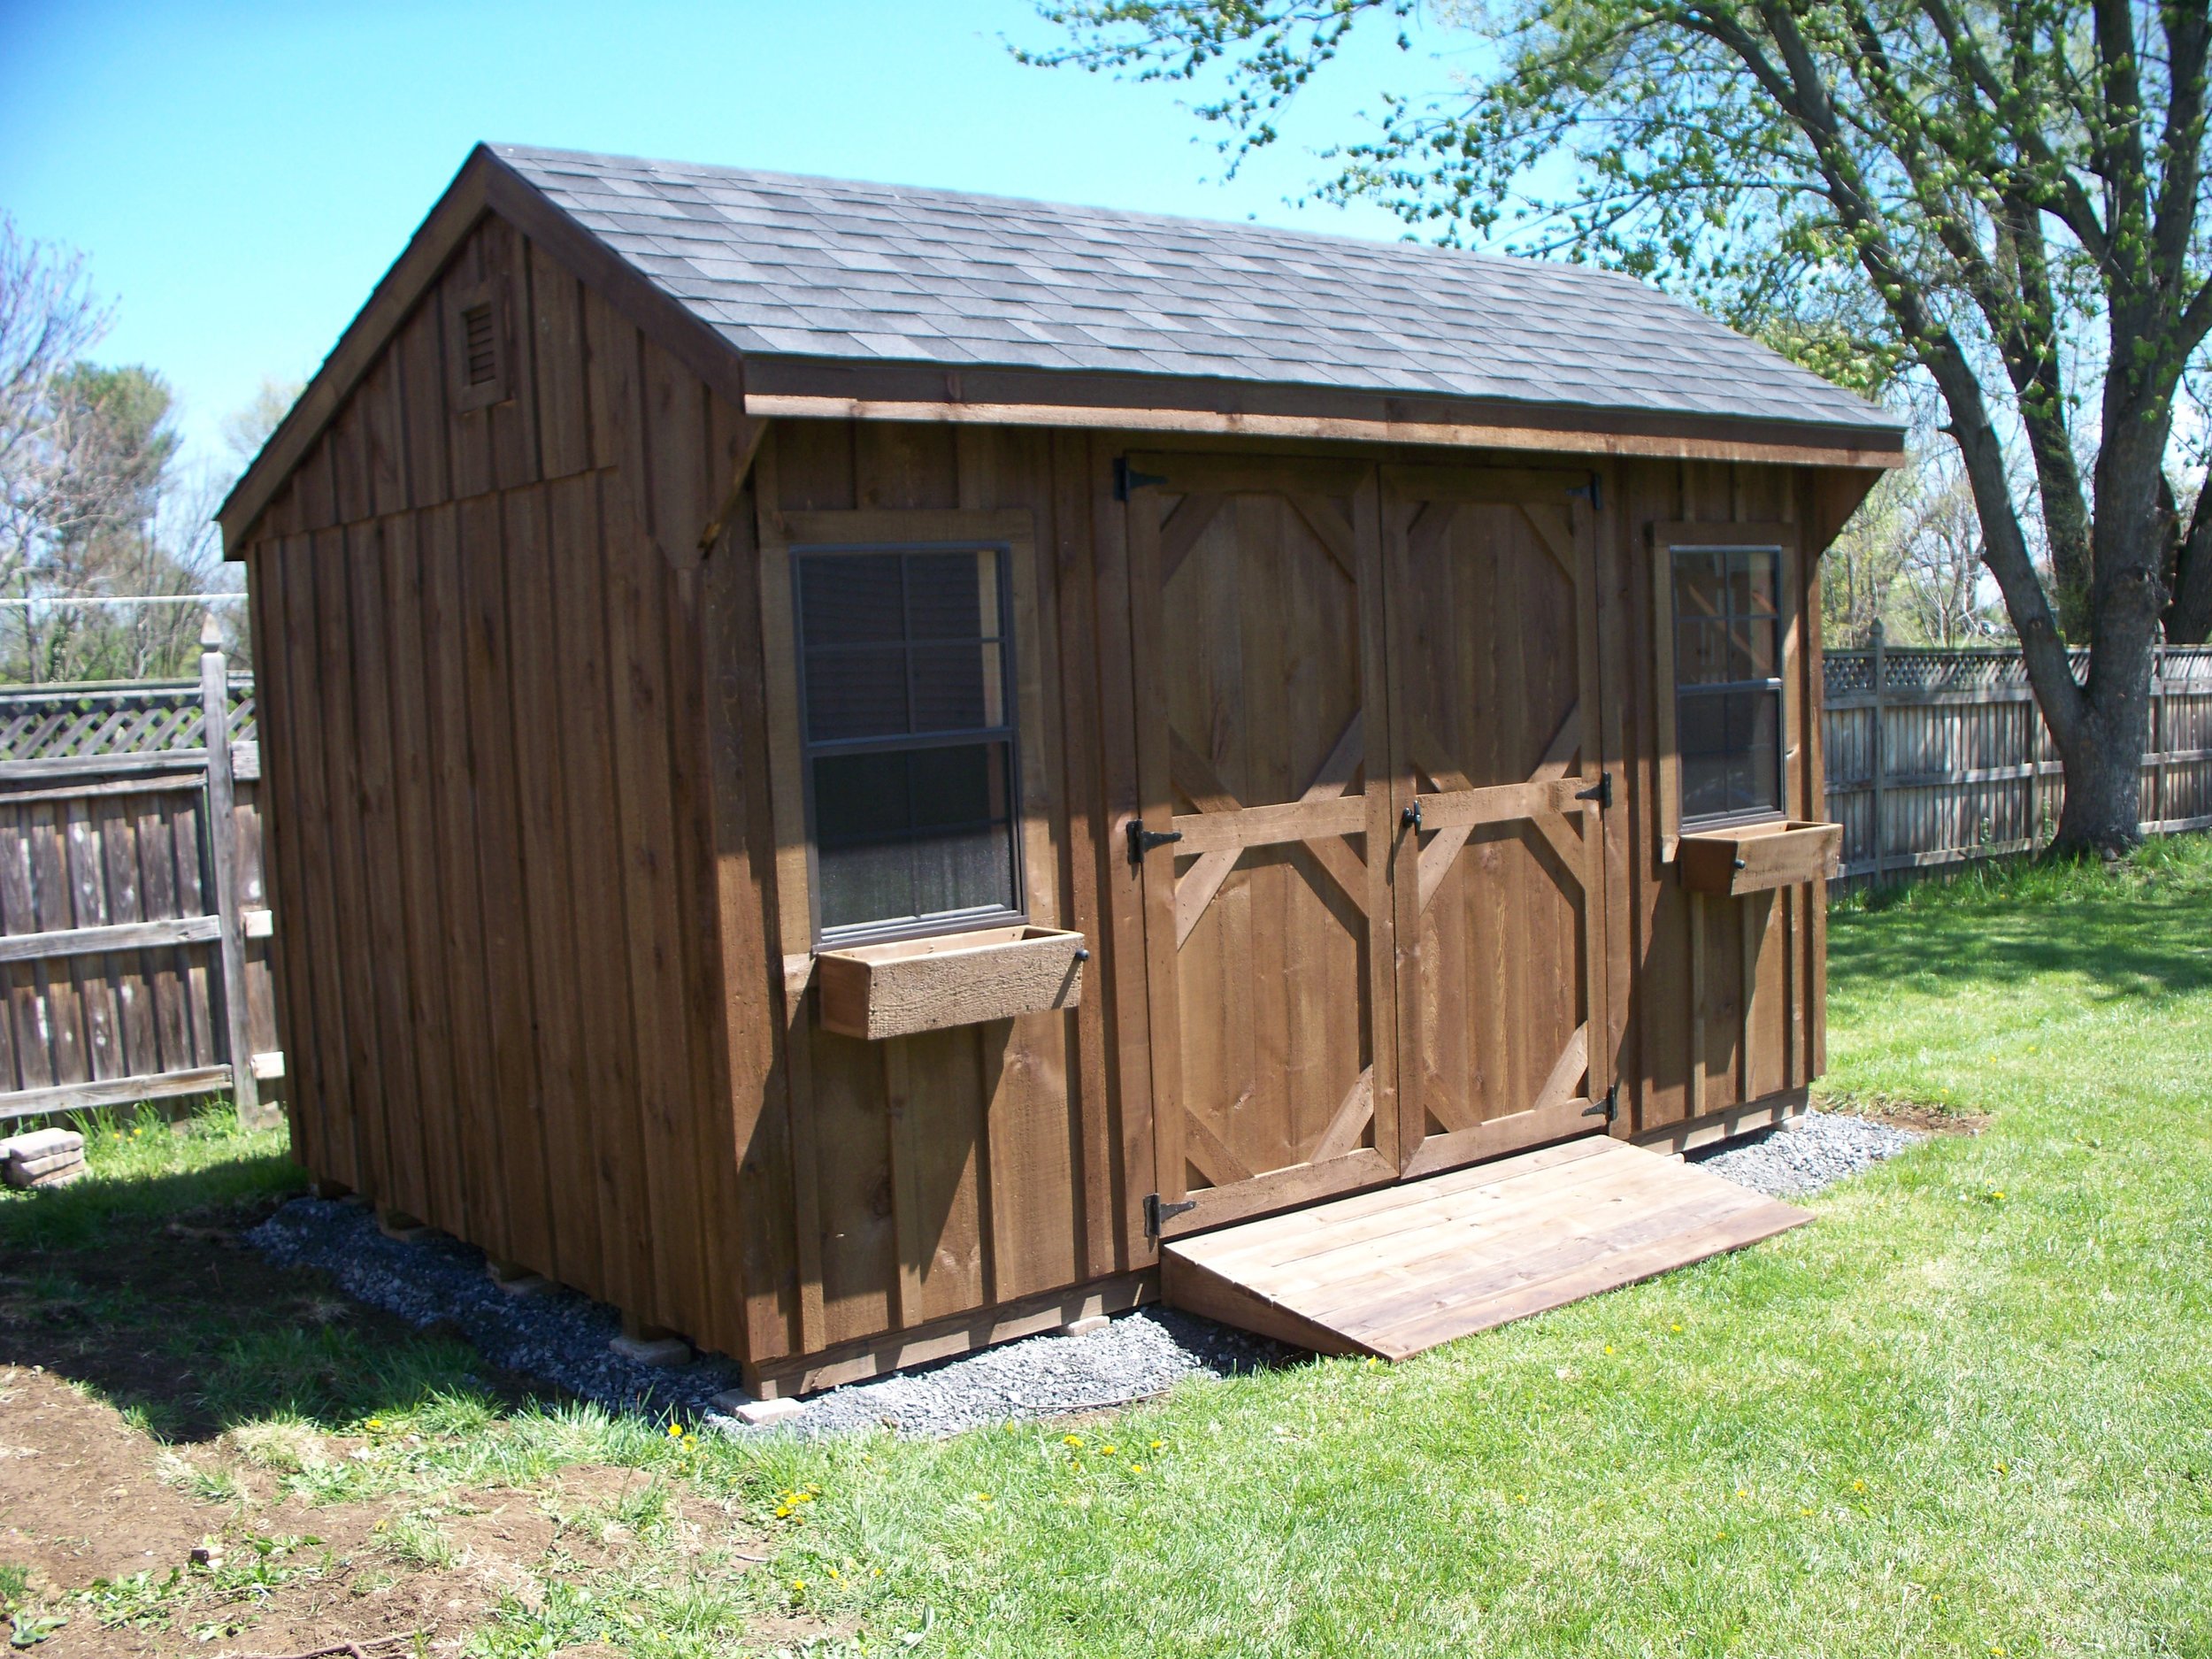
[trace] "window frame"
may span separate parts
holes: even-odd
[[[1654,701],[1656,716],[1659,831],[1663,862],[1672,862],[1683,833],[1784,821],[1811,815],[1797,810],[1805,782],[1799,680],[1802,671],[1803,641],[1799,591],[1799,540],[1795,526],[1784,523],[1665,523],[1652,526]],[[1776,556],[1780,694],[1777,743],[1780,806],[1686,818],[1682,810],[1681,757],[1678,739],[1674,568],[1678,552],[1770,551]]]
[[[1056,927],[1061,902],[1048,786],[1054,764],[1044,713],[1044,672],[1051,642],[1040,633],[1035,519],[1028,509],[774,510],[773,456],[764,453],[755,470],[760,625],[771,803],[775,830],[777,925],[790,988],[810,983],[812,958],[822,952],[897,939],[945,937],[1023,925]],[[1002,625],[1010,684],[1012,830],[1018,914],[967,912],[887,927],[865,940],[843,929],[826,942],[819,924],[818,850],[813,832],[810,772],[804,739],[795,555],[837,549],[1001,549],[1010,604]]]
[[[1018,667],[1023,654],[1017,637],[1012,576],[1013,548],[1003,540],[966,536],[948,541],[923,541],[795,543],[787,549],[793,575],[791,626],[796,674],[799,757],[807,838],[811,934],[818,949],[831,949],[1024,924],[1028,920],[1021,844],[1023,772]],[[809,733],[803,563],[816,558],[922,553],[996,553],[999,646],[1002,720],[995,726],[873,739],[817,740]],[[910,753],[930,748],[952,748],[1002,742],[1006,751],[1006,841],[1013,903],[826,928],[821,917],[820,841],[814,764],[825,755]],[[913,693],[911,644],[908,641],[908,694]]]

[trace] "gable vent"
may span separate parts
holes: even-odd
[[[492,306],[487,303],[466,306],[461,312],[465,384],[470,388],[495,385],[498,379],[498,357]]]

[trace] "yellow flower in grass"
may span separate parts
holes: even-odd
[[[1117,1455],[1117,1448],[1112,1444],[1109,1443],[1100,1447],[1100,1455],[1105,1456],[1112,1456]]]
[[[1081,1436],[1072,1433],[1064,1434],[1064,1444],[1071,1448],[1080,1448],[1084,1443]]]
[[[1150,1442],[1150,1449],[1156,1451],[1163,1449],[1164,1441],[1155,1440]]]
[[[669,1438],[672,1440],[680,1440],[683,1438],[684,1431],[680,1424],[672,1422],[668,1425],[666,1432]]]
[[[1145,1465],[1139,1463],[1133,1463],[1127,1467],[1133,1474],[1141,1475],[1145,1472]]]

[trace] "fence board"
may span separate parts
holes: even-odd
[[[1828,651],[1824,659],[1824,733],[1827,816],[1845,827],[1841,883],[1862,887],[1985,857],[2032,850],[2050,841],[2062,802],[2062,768],[2029,687],[2017,650],[1892,649],[1878,631],[1872,649]],[[2154,666],[2150,738],[2143,761],[2143,821],[2147,833],[2177,833],[2212,823],[2212,647],[2163,649]]]
[[[208,653],[203,681],[0,688],[0,1121],[234,1088],[247,1114],[257,1117],[254,1079],[283,1071],[271,979],[272,937],[248,930],[247,906],[265,916],[251,679],[229,673],[219,652]],[[226,708],[230,731],[217,737],[216,757],[243,762],[227,813],[210,813],[208,726],[214,710]],[[219,852],[231,865],[231,903],[219,903]],[[220,848],[216,831],[227,822],[235,845]],[[233,1018],[223,988],[229,979],[241,1018]]]

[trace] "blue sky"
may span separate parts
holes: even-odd
[[[477,140],[509,141],[964,188],[1394,237],[1399,227],[1378,210],[1294,206],[1288,200],[1321,170],[1311,150],[1350,133],[1380,86],[1434,85],[1445,73],[1426,41],[1409,65],[1379,28],[1263,162],[1233,182],[1175,90],[1013,64],[1000,36],[1045,45],[1055,38],[1025,0],[817,0],[816,4],[228,4],[178,0],[157,7],[0,0],[0,202],[28,235],[71,243],[88,254],[96,287],[119,308],[103,359],[146,363],[171,379],[191,444],[213,453],[222,417],[249,402],[263,376],[311,373]]]

